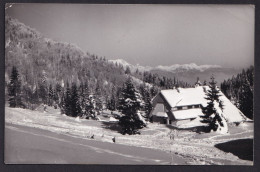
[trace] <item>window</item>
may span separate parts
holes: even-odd
[[[200,107],[200,105],[196,105],[193,107],[198,108]]]
[[[188,106],[188,109],[192,109],[194,107],[192,106]]]
[[[185,106],[181,108],[184,110],[189,108],[187,107],[189,106]]]
[[[178,109],[175,107],[171,109],[174,111]]]
[[[182,107],[177,107],[177,110],[182,110]]]

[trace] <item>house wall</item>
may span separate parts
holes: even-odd
[[[164,104],[162,103],[157,103],[154,108],[153,112],[151,113],[154,115],[158,112],[165,112],[164,108]]]
[[[168,124],[175,120],[174,116],[172,115],[171,108],[168,104],[164,99],[162,95],[160,94],[159,94],[154,98],[153,103],[153,107],[154,107],[150,114],[150,117],[152,117],[152,121],[155,122],[163,123],[166,124],[166,123]],[[168,116],[168,118],[160,117],[154,115],[158,112],[166,112]]]
[[[152,116],[152,122],[158,122],[156,123],[166,124],[167,122],[167,118],[160,117],[156,116]]]
[[[191,119],[188,119],[184,120],[180,120],[176,122],[176,124],[177,126],[187,123],[191,121]]]

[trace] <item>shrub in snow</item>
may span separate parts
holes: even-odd
[[[248,125],[247,123],[243,122],[241,123],[239,123],[238,126],[245,127],[249,126]]]
[[[118,106],[119,111],[124,115],[119,119],[119,125],[121,126],[123,134],[135,134],[139,132],[137,131],[145,126],[145,124],[139,118],[138,113],[140,110],[142,106],[141,96],[137,91],[134,86],[130,77],[129,77],[125,83],[124,83],[123,87],[119,101],[119,108]]]
[[[222,121],[222,126],[217,120],[216,125],[218,126],[216,132],[221,133],[219,134],[224,134],[228,133],[228,127],[227,123],[223,118]]]
[[[214,105],[214,107],[216,111],[217,117],[218,118],[215,123],[216,125],[216,132],[223,134],[229,133],[228,132],[228,126],[227,122],[222,113],[222,109],[219,107],[217,102],[215,100]]]
[[[80,122],[80,120],[79,116],[75,118],[75,121]]]
[[[109,120],[110,122],[114,122],[119,121],[113,117],[110,117]]]

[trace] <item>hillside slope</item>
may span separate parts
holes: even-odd
[[[103,92],[114,85],[121,85],[127,77],[122,66],[116,65],[109,63],[105,58],[97,56],[93,54],[86,53],[76,46],[68,43],[57,42],[47,38],[35,30],[6,15],[5,22],[5,37],[6,43],[5,48],[6,52],[5,57],[6,58],[5,65],[6,68],[5,73],[6,82],[9,78],[13,64],[17,67],[21,77],[22,85],[26,85],[31,88],[38,87],[43,80],[50,84],[54,85],[58,83],[63,86],[65,82],[71,83],[73,82],[78,84],[84,82],[88,82],[89,86],[94,89],[98,82]]]

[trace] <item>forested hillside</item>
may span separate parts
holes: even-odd
[[[104,57],[99,57],[96,55],[85,52],[75,45],[67,43],[57,42],[50,39],[46,38],[40,33],[33,29],[6,15],[5,22],[5,37],[6,43],[5,50],[5,62],[6,100],[10,99],[10,85],[19,81],[21,102],[24,108],[34,109],[41,104],[46,104],[52,106],[58,106],[65,111],[66,105],[73,103],[65,101],[76,101],[84,112],[86,107],[90,108],[91,101],[96,102],[92,105],[97,105],[98,109],[116,107],[120,94],[121,88],[128,77],[131,77],[134,84],[137,89],[144,94],[149,93],[150,97],[154,96],[162,88],[171,88],[175,86],[189,87],[187,83],[171,79],[146,72],[137,71],[133,72],[119,64],[110,62]],[[93,99],[88,98],[91,94]],[[85,104],[88,100],[88,105]]]
[[[252,65],[251,67],[243,71],[237,75],[232,77],[231,79],[225,80],[224,81],[221,85],[221,89],[224,94],[249,118],[253,119],[253,97],[254,89],[253,85],[254,77],[254,68]]]

